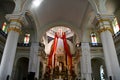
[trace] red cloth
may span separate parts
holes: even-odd
[[[52,66],[52,56],[55,52],[57,47],[58,37],[56,33],[55,32],[55,36],[53,44],[51,50],[50,54],[48,58],[49,58],[48,61],[48,65],[51,66]]]
[[[69,45],[68,47],[66,36],[65,32],[64,32],[62,37],[64,45],[64,50],[65,48],[66,53],[68,56],[68,60],[70,64],[69,67],[70,65],[70,71],[72,68],[72,56],[70,52]]]

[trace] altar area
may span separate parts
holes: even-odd
[[[70,52],[69,45],[67,43],[66,36],[64,32],[62,35],[63,36],[58,36],[58,34],[55,34],[55,36],[53,44],[51,48],[51,51],[49,56],[48,57],[47,61],[48,61],[47,63],[46,70],[44,74],[44,80],[75,80],[76,75],[74,71],[74,66],[72,64],[72,56]]]

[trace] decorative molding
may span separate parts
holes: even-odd
[[[22,25],[28,25],[28,21],[26,20],[25,15],[24,13],[19,13],[21,14],[8,14],[5,16],[8,21],[12,22],[12,21],[20,23]]]
[[[21,29],[14,27],[10,27],[10,29],[9,27],[7,31],[9,32],[12,31],[18,32],[20,34],[21,33]]]
[[[10,19],[10,22],[17,22],[21,24],[23,24],[23,22],[21,20],[17,19]]]
[[[98,31],[99,34],[106,31],[111,31],[109,32],[113,33],[113,29],[109,27],[102,27],[104,28],[100,28]]]
[[[111,20],[106,18],[107,19],[99,19],[96,24],[97,27],[99,24],[100,23],[102,23],[106,21],[110,23],[111,23]]]

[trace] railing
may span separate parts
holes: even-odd
[[[117,33],[113,35],[113,38],[115,38],[119,36],[120,36],[120,31],[117,32]]]
[[[120,31],[118,32],[117,33],[113,35],[114,42],[116,43],[116,42],[120,41]]]
[[[3,31],[0,29],[0,35],[1,35],[6,38],[7,38],[7,34]]]
[[[102,43],[90,43],[92,42],[89,43],[90,47],[102,47]],[[77,47],[81,47],[81,43],[77,43],[76,46]]]
[[[17,46],[20,47],[30,47],[31,45],[31,43],[26,44],[24,43],[17,43]]]
[[[90,43],[88,44],[92,47],[102,47],[102,43]]]
[[[29,43],[25,44],[27,43],[17,43],[17,46],[20,47],[30,47],[31,46],[31,42]],[[44,44],[39,42],[39,46],[41,47],[45,47],[45,45]]]

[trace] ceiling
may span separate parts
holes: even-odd
[[[27,28],[30,27],[32,27],[36,26],[36,31],[38,35],[37,37],[38,37],[44,33],[45,34],[50,28],[58,26],[65,26],[71,29],[76,33],[75,34],[77,33],[76,32],[80,32],[78,33],[76,34],[81,34],[77,36],[83,36],[87,36],[82,34],[86,34],[81,32],[86,32],[83,30],[86,30],[86,26],[90,28],[91,28],[91,24],[94,18],[95,17],[91,17],[94,15],[94,16],[97,14],[93,14],[93,9],[95,8],[91,5],[92,4],[88,2],[93,1],[97,1],[97,2],[100,0],[42,0],[42,2],[39,6],[35,7],[36,5],[31,2],[36,1],[34,0],[15,0],[15,5],[16,3],[15,9],[13,13],[18,14],[16,13],[20,14],[20,12],[29,11],[27,12],[31,14],[30,18],[28,17],[26,18],[31,20],[27,20],[27,21],[31,21],[30,22]],[[107,0],[109,4],[111,3],[109,2],[113,0]],[[111,5],[109,5],[107,6],[111,7]],[[58,25],[53,25],[51,24],[56,24]],[[99,6],[98,4],[95,5]],[[64,25],[67,24],[69,25]],[[48,26],[51,25],[52,25],[52,26]],[[34,28],[29,28],[32,29]],[[85,29],[81,29],[84,28],[85,28]],[[41,0],[37,0],[39,1]]]
[[[45,25],[49,24],[62,22],[67,23],[72,25],[76,25],[74,26],[79,27],[81,22],[83,19],[83,17],[88,6],[88,0],[43,0],[43,1],[39,7],[33,8],[30,9],[34,17],[37,21],[36,21],[40,28],[44,26]],[[32,4],[31,6],[33,6]]]
[[[18,14],[22,13],[20,12],[28,11],[27,15],[26,13],[26,18],[29,23],[28,27],[25,28],[28,30],[28,28],[33,31],[33,27],[36,26],[36,29],[39,35],[37,36],[38,38],[40,34],[41,35],[42,35],[47,32],[46,31],[50,30],[50,28],[60,26],[64,26],[69,28],[63,28],[66,29],[70,28],[73,32],[75,35],[78,30],[79,34],[76,36],[80,36],[77,38],[80,38],[81,36],[84,40],[88,40],[89,36],[86,36],[88,33],[87,34],[84,32],[88,32],[85,30],[88,29],[86,26],[88,27],[89,26],[89,30],[91,28],[91,24],[93,20],[92,14],[93,15],[95,16],[97,14],[93,14],[93,12],[92,12],[94,7],[88,2],[91,1],[100,1],[98,0],[43,0],[41,4],[40,5],[36,7],[36,4],[33,5],[32,1],[36,1],[34,0],[14,0],[16,4],[15,9],[13,13]],[[72,51],[74,51],[73,48],[73,46],[71,42],[69,42],[69,44],[71,48]],[[50,50],[48,46],[48,45],[52,45],[52,42],[48,43],[50,44],[46,44],[47,48],[45,49]],[[113,5],[107,4],[108,6],[113,8]],[[71,25],[69,26],[63,25],[65,24]],[[58,24],[56,25],[52,25],[53,24]],[[56,30],[56,28],[52,29],[55,30]],[[106,1],[110,1],[112,0],[108,0]],[[51,24],[52,26],[48,26]],[[98,4],[95,5],[99,6]],[[39,37],[41,38],[43,36]],[[41,40],[39,38],[37,39]],[[29,15],[30,12],[30,17]],[[77,30],[72,30],[75,29]],[[45,51],[48,52],[50,51]],[[71,52],[73,53],[75,52]],[[9,11],[9,8],[8,9]],[[82,29],[83,28],[85,29]],[[73,34],[72,35],[73,37]],[[77,43],[77,40],[76,41]],[[78,41],[79,43],[79,40]]]

